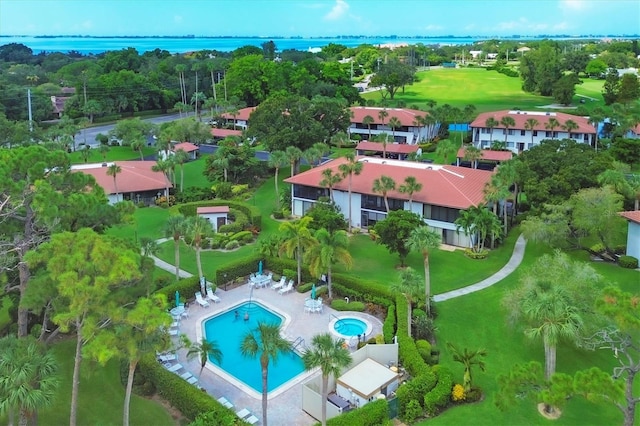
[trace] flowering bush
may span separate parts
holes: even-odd
[[[459,384],[455,384],[452,391],[452,399],[455,403],[456,402],[462,401],[466,399],[465,391],[463,386]]]
[[[163,196],[156,198],[155,203],[158,206],[165,207],[163,208],[169,207],[175,205],[176,199],[175,201],[175,196],[171,195],[170,194],[168,200],[166,196]]]

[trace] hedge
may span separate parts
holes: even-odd
[[[225,282],[233,281],[237,278],[247,276],[251,273],[257,271],[259,263],[262,260],[264,264],[265,262],[261,254],[255,254],[233,262],[228,263],[223,266],[219,267],[216,271],[215,281],[218,286],[219,287],[223,286]]]
[[[424,396],[424,407],[428,415],[432,416],[436,415],[439,410],[446,407],[449,404],[454,381],[452,372],[446,368],[440,368],[437,372],[438,382],[434,388]]]
[[[618,260],[618,263],[621,267],[630,269],[634,269],[638,268],[638,259],[632,256],[620,256]]]
[[[327,426],[377,426],[385,424],[389,421],[389,411],[388,402],[385,400],[376,400],[369,403],[360,408],[353,410],[330,419],[326,421]]]
[[[179,410],[187,419],[194,420],[200,413],[209,412],[215,412],[215,418],[221,421],[221,424],[237,425],[244,424],[236,415],[234,411],[226,408],[208,394],[193,385],[190,384],[175,374],[166,370],[162,365],[158,363],[153,355],[149,354],[141,359],[139,363],[140,374],[153,384],[159,394],[171,404],[175,408]],[[223,423],[222,419],[226,419]]]
[[[181,279],[177,282],[157,290],[156,293],[162,294],[166,295],[167,299],[170,304],[175,305],[175,294],[177,290],[182,298],[190,298],[194,297],[196,291],[200,291],[200,286],[198,277],[192,276],[194,277],[185,278]]]
[[[404,418],[409,402],[416,399],[420,404],[421,408],[424,402],[426,394],[433,390],[437,383],[437,376],[431,369],[420,376],[416,377],[399,387],[396,392],[399,404],[399,414],[401,418]]]
[[[175,207],[178,211],[185,216],[196,216],[197,207],[220,206],[228,206],[232,209],[238,210],[245,214],[248,217],[251,224],[260,230],[262,225],[262,216],[258,207],[245,203],[237,201],[214,199],[215,200],[210,200],[187,203]]]
[[[397,322],[397,333],[399,348],[399,357],[406,370],[414,377],[418,377],[426,371],[430,371],[430,367],[423,359],[416,347],[414,340],[409,334],[406,321],[402,320]],[[398,294],[396,298],[396,314],[397,318],[406,318],[408,314],[408,305],[406,299],[403,294]]]
[[[347,302],[342,299],[333,299],[331,303],[331,308],[338,311],[349,311],[362,312],[365,310],[365,306],[363,302],[355,301],[351,302]]]
[[[384,338],[385,343],[390,344],[393,342],[393,338],[395,335],[396,322],[396,318],[395,314],[396,310],[395,305],[391,304],[388,308],[386,317],[382,327]]]

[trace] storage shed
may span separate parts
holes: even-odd
[[[227,224],[227,216],[229,212],[229,206],[211,206],[209,207],[197,207],[197,215],[203,217],[209,220],[214,230],[217,232],[219,227],[223,225]]]
[[[353,405],[360,407],[368,403],[373,401],[381,395],[386,397],[392,393],[397,389],[399,378],[397,372],[369,358],[368,358],[337,379],[336,390],[337,395],[348,401]]]

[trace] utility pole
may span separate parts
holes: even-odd
[[[33,132],[33,126],[32,113],[31,96],[31,92],[29,88],[27,93],[28,97],[28,112],[29,124],[29,128],[30,132]]]
[[[227,93],[226,76],[226,71],[223,72],[224,84],[225,101],[226,103],[227,101]]]

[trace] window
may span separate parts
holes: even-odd
[[[515,147],[514,142],[510,141],[508,143],[507,141],[506,147],[509,148],[513,148]]]
[[[361,197],[361,208],[366,209],[373,210],[382,211],[386,212],[386,207],[384,202],[384,198],[380,196],[368,195],[363,194]],[[388,198],[389,208],[391,210],[400,210],[404,209],[404,202],[405,201],[391,198]]]
[[[552,132],[549,131],[545,131],[545,137],[548,138],[552,137]]]
[[[511,129],[508,130],[508,135],[513,135],[515,134],[515,130]]]
[[[459,209],[430,205],[424,205],[423,210],[423,214],[425,218],[439,221],[452,223],[458,218],[459,214]]]
[[[536,136],[538,136],[538,131],[537,130],[533,130],[533,134],[534,138]]]
[[[328,197],[329,193],[328,189],[324,188],[319,188],[301,185],[294,185],[294,197],[298,198],[302,198],[312,200],[317,200],[321,197]]]
[[[560,132],[554,131],[553,134],[552,138],[553,136],[553,138],[557,138],[559,133]]]
[[[377,222],[386,218],[386,213],[380,213],[369,211],[362,211],[361,218],[361,226],[364,228],[369,228],[374,226]]]
[[[490,132],[491,134],[490,129],[486,128],[482,128],[481,131],[481,133],[486,134],[490,134]]]
[[[526,132],[525,130],[521,130],[520,133],[521,136],[525,136]]]

